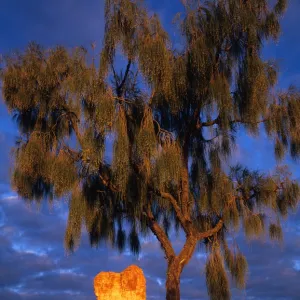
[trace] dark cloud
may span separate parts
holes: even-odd
[[[128,251],[121,255],[107,245],[102,245],[98,249],[90,248],[86,234],[83,235],[82,243],[77,251],[72,255],[67,256],[63,248],[63,239],[66,222],[67,205],[63,202],[55,202],[50,213],[46,206],[39,208],[29,206],[12,194],[0,199],[0,263],[1,267],[0,282],[0,299],[94,299],[93,288],[93,278],[99,271],[121,271],[131,264],[137,264],[143,269],[147,280],[147,293],[148,299],[163,299],[165,292],[165,283],[166,265],[162,250],[156,240],[151,236],[142,242],[142,254],[139,259],[131,256]],[[285,299],[291,300],[298,299],[300,276],[300,220],[295,214],[285,224],[285,242],[281,247],[266,241],[255,241],[246,243],[240,235],[236,235],[236,240],[247,257],[250,267],[246,291],[232,290],[233,299],[274,299],[278,300]],[[207,299],[204,271],[206,255],[203,249],[196,253],[182,275],[181,287],[182,299]],[[183,238],[181,234],[178,239],[172,237],[177,251],[182,244]]]
[[[101,262],[107,255],[102,250],[98,251],[94,250],[86,251],[89,246],[87,243],[83,243],[83,248],[71,256],[66,256],[63,247],[63,240],[66,221],[64,212],[67,210],[66,204],[61,204],[57,203],[53,208],[51,214],[43,207],[38,211],[36,207],[29,208],[23,201],[12,196],[1,200],[1,209],[0,260],[1,269],[0,280],[2,290],[0,293],[0,299],[9,299],[15,294],[19,295],[22,299],[65,299],[69,297],[77,299],[93,299],[93,277],[101,268]]]

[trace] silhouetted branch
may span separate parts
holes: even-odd
[[[147,217],[149,224],[149,226],[153,233],[157,238],[161,244],[162,248],[163,248],[167,259],[170,260],[174,257],[175,257],[175,253],[171,243],[168,238],[168,237],[164,231],[161,227],[156,221],[151,210],[150,206],[148,206],[145,212],[145,214]]]
[[[127,65],[125,73],[122,81],[118,87],[117,88],[117,93],[118,97],[122,96],[123,93],[123,89],[125,84],[130,70],[131,64],[132,63],[131,59],[129,59]]]

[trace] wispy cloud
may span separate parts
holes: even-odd
[[[28,207],[22,200],[15,198],[1,198],[0,239],[0,263],[1,267],[0,282],[2,290],[0,294],[0,299],[56,299],[94,299],[93,288],[93,278],[99,271],[113,271],[120,272],[132,263],[139,265],[144,271],[147,281],[147,295],[149,299],[163,299],[165,292],[164,283],[165,285],[166,263],[160,246],[153,236],[143,240],[142,245],[143,256],[138,259],[129,254],[121,255],[116,251],[105,245],[100,245],[98,249],[90,248],[86,234],[84,234],[82,244],[73,255],[67,256],[63,248],[63,238],[66,221],[61,212],[67,211],[67,205],[63,202],[55,204],[50,214],[46,206],[40,209]],[[242,292],[235,289],[232,290],[233,299],[241,299],[242,295],[247,295],[247,299],[297,299],[299,291],[297,282],[300,282],[300,258],[299,254],[300,246],[300,236],[295,235],[294,231],[285,231],[285,242],[282,248],[268,242],[258,241],[247,243],[238,234],[236,238],[242,250],[248,258],[250,269],[246,291]],[[204,274],[204,264],[207,255],[203,249],[194,255],[190,263],[183,272],[181,285],[182,299],[207,299]],[[177,240],[173,239],[178,248],[182,245],[183,239],[181,234]],[[299,224],[295,215],[292,221],[296,229]]]

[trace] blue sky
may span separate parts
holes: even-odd
[[[10,190],[9,176],[11,164],[10,151],[17,133],[16,129],[1,100],[0,105],[0,256],[0,299],[93,299],[93,278],[99,271],[120,271],[133,263],[142,267],[147,279],[147,299],[164,299],[165,261],[160,247],[154,238],[150,237],[142,242],[142,254],[139,259],[135,258],[128,252],[122,255],[105,245],[100,245],[98,249],[91,249],[85,233],[80,248],[72,255],[66,256],[63,246],[64,231],[66,224],[68,204],[63,201],[56,201],[51,208],[45,202],[41,207],[29,206]],[[35,40],[47,48],[60,44],[70,47],[81,45],[88,46],[94,40],[100,49],[103,32],[103,0],[1,0],[0,21],[0,53],[7,53],[16,49],[24,49],[29,42]],[[242,250],[246,254],[250,267],[246,291],[232,290],[233,299],[260,299],[295,300],[300,298],[300,215],[294,214],[284,223],[285,239],[282,247],[265,241],[246,242],[240,235],[235,236]],[[300,32],[298,28],[300,9],[300,1],[291,0],[289,10],[282,21],[283,33],[279,43],[268,44],[264,51],[264,56],[278,59],[281,69],[279,86],[284,89],[291,83],[300,86]],[[264,136],[258,139],[247,137],[241,133],[234,161],[239,161],[251,167],[271,171],[275,165],[272,146]],[[207,299],[203,267],[205,260],[205,253],[198,252],[184,271],[181,285],[182,299]],[[175,30],[170,27],[172,16],[181,6],[174,4],[175,0],[148,0],[149,8],[159,14],[173,36]],[[300,174],[297,165],[288,158],[286,160],[297,178]],[[173,241],[177,248],[181,246],[182,239],[173,237]]]

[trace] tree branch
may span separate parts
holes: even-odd
[[[103,175],[100,173],[99,172],[99,177],[104,185],[113,192],[118,192],[117,186],[116,188],[112,183],[111,180],[107,179],[105,179]]]
[[[130,69],[132,61],[130,60],[132,59],[129,59],[127,65],[125,73],[122,81],[118,87],[117,88],[117,93],[118,97],[122,97],[123,91],[124,86],[126,82]]]
[[[222,229],[223,225],[223,220],[220,219],[216,226],[213,228],[205,232],[198,233],[197,238],[199,240],[203,240],[201,239],[207,238],[215,234]]]
[[[82,158],[82,154],[81,151],[76,151],[72,149],[64,143],[62,144],[64,144],[62,148],[62,149],[65,153],[69,155],[69,156],[73,161],[77,162]]]
[[[189,234],[186,238],[186,241],[182,249],[177,257],[177,259],[179,262],[179,267],[181,271],[186,264],[188,264],[195,250],[197,244],[197,240],[194,236],[190,235]]]
[[[197,125],[197,129],[199,129],[203,127],[207,127],[212,126],[219,123],[219,115],[217,118],[211,121],[207,122],[201,122],[198,124]]]
[[[159,224],[156,221],[153,215],[150,207],[148,206],[146,210],[145,214],[147,217],[149,224],[149,226],[153,233],[157,238],[161,245],[165,253],[167,260],[170,260],[176,256],[176,255],[171,243],[168,238],[166,234]]]
[[[112,62],[111,66],[113,73],[113,77],[114,75],[115,82],[117,85],[118,87],[119,85],[119,80],[114,67],[113,63]]]
[[[211,121],[207,122],[199,122],[199,124],[197,124],[197,129],[199,129],[203,127],[209,127],[214,125],[218,125],[220,122],[220,117],[218,116],[217,118]],[[247,124],[257,124],[265,122],[269,120],[271,118],[266,118],[259,121],[249,121],[238,119],[232,120],[231,119],[230,124],[238,123]]]
[[[77,139],[79,144],[81,144],[81,136],[78,126],[78,122],[76,119],[75,123],[71,118],[69,120],[71,123]]]
[[[187,225],[187,221],[184,216],[179,205],[178,205],[177,201],[170,193],[158,191],[158,195],[164,198],[169,200],[173,207],[175,211],[176,215],[184,230],[186,234],[190,234],[190,230],[188,226]]]

